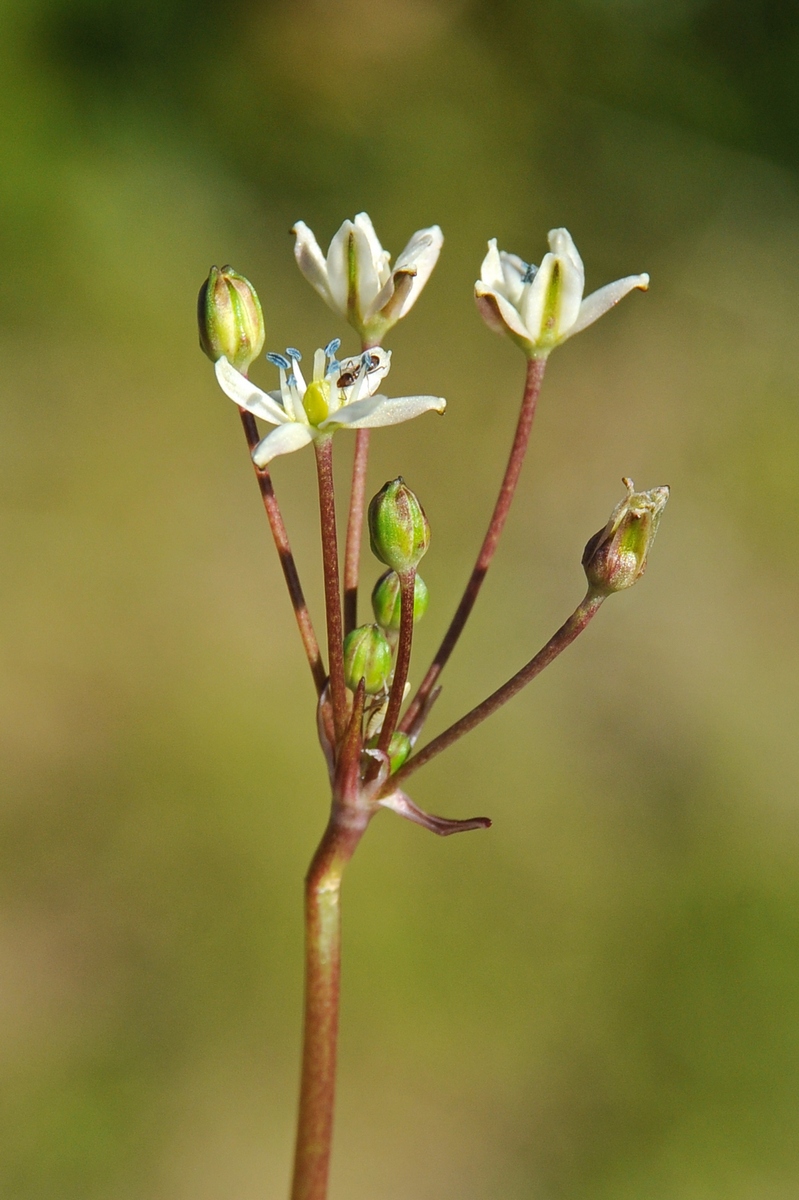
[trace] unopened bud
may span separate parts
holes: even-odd
[[[385,691],[392,666],[392,649],[380,627],[376,623],[359,627],[351,631],[344,640],[343,648],[344,662],[344,674],[347,687],[354,691],[362,678],[364,681],[366,694],[374,695]]]
[[[629,493],[613,511],[607,525],[590,539],[584,550],[582,562],[589,584],[599,594],[609,594],[630,587],[642,576],[646,567],[648,554],[654,540],[662,514],[669,497],[669,488],[665,486],[636,494],[632,481],[626,478],[623,481]]]
[[[393,571],[387,571],[376,583],[371,596],[373,610],[377,622],[382,628],[393,631],[399,631],[401,620],[401,586],[399,576]],[[416,573],[414,588],[413,620],[415,624],[425,613],[428,605],[429,595],[428,589],[421,577]]]
[[[428,549],[430,538],[430,527],[423,509],[416,496],[405,484],[401,476],[385,484],[370,502],[368,514],[371,546],[375,556],[398,574],[402,574],[415,567]]]
[[[405,763],[411,752],[412,744],[410,737],[402,731],[395,731],[391,738],[388,751],[390,775],[394,773]],[[371,749],[377,746],[379,739],[376,735],[369,740],[368,745]]]
[[[200,290],[198,298],[198,323],[201,350],[215,363],[223,356],[239,371],[245,372],[262,351],[265,338],[264,320],[261,305],[255,290],[246,278],[227,265],[220,269],[214,266]]]

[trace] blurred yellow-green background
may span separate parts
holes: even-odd
[[[413,780],[414,799],[444,815],[491,814],[493,830],[442,841],[387,814],[375,822],[346,879],[341,1082],[331,1200],[791,1200],[799,1194],[799,842],[796,717],[799,454],[799,7],[795,0],[230,0],[4,0],[0,6],[0,342],[3,354],[0,484],[2,562],[0,888],[0,1195],[5,1200],[269,1200],[286,1195],[296,1094],[301,982],[301,878],[326,816],[326,778],[313,731],[313,695],[236,417],[196,344],[194,296],[211,263],[231,262],[258,286],[273,348],[312,348],[345,331],[295,270],[288,228],[302,217],[326,244],[343,218],[365,208],[395,255],[415,228],[438,221],[447,236],[439,266],[413,313],[392,334],[392,390],[446,394],[450,411],[375,435],[369,491],[401,472],[424,500],[434,533],[424,572],[432,597],[411,675],[417,680],[447,621],[480,539],[511,437],[524,369],[520,353],[481,325],[470,294],[488,236],[535,262],[551,225],[568,226],[586,262],[589,288],[646,269],[654,283],[553,356],[519,495],[503,543],[431,724],[436,731],[518,668],[581,598],[580,551],[622,494],[620,476],[674,489],[645,581],[609,603],[585,637],[520,699]],[[317,621],[321,623],[313,456],[281,459],[273,473]],[[353,443],[336,441],[343,484]],[[265,362],[252,374],[273,387]],[[380,570],[365,552],[367,582]]]

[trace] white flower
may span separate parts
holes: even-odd
[[[429,411],[445,412],[446,400],[433,396],[415,396],[392,398],[377,393],[377,389],[390,368],[390,352],[377,348],[340,362],[334,357],[341,342],[336,338],[326,348],[315,351],[312,380],[307,385],[300,370],[300,352],[290,347],[284,355],[268,353],[267,358],[280,370],[280,390],[266,393],[253,384],[222,356],[215,365],[217,379],[223,391],[240,407],[277,427],[259,442],[251,454],[257,467],[263,468],[275,457],[297,450],[318,438],[330,435],[339,428],[373,428],[398,424]]]
[[[442,230],[436,225],[416,231],[391,269],[389,253],[383,249],[367,213],[360,213],[351,221],[346,219],[332,240],[325,259],[314,235],[304,222],[298,221],[291,231],[296,235],[295,256],[302,273],[332,309],[347,319],[365,341],[378,341],[414,304],[436,264],[443,241]]]
[[[516,255],[498,251],[496,239],[492,239],[481,269],[481,277],[475,285],[475,298],[481,314],[491,329],[509,335],[531,357],[545,357],[554,347],[591,324],[634,289],[647,290],[650,277],[646,274],[629,276],[607,285],[583,299],[584,267],[570,234],[563,228],[550,230],[548,237],[550,248],[538,268],[525,262]]]

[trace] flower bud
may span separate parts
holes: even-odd
[[[389,771],[392,775],[405,763],[412,750],[412,743],[409,735],[401,731],[395,731],[391,738],[388,750],[389,764]],[[378,745],[379,737],[375,736],[369,740],[368,745],[372,749]]]
[[[261,305],[255,290],[246,278],[227,265],[222,268],[212,267],[208,278],[201,287],[198,298],[198,323],[201,350],[215,363],[223,356],[239,371],[245,372],[262,351],[265,338],[264,320]]]
[[[627,495],[614,510],[607,525],[590,539],[584,550],[582,562],[590,586],[595,592],[606,595],[632,586],[644,574],[648,554],[654,540],[662,514],[669,497],[669,488],[665,486],[636,494],[632,481],[626,478],[622,480],[627,488]]]
[[[361,679],[364,679],[366,693],[374,695],[385,691],[392,666],[392,651],[389,643],[381,629],[375,624],[360,626],[351,631],[344,640],[343,650],[345,682],[352,691],[356,689]]]
[[[370,502],[368,514],[371,547],[376,557],[398,574],[402,574],[415,567],[428,549],[430,538],[430,527],[423,509],[416,496],[405,484],[401,476],[395,480],[386,483]]]
[[[401,619],[401,587],[398,575],[392,571],[387,571],[376,583],[371,595],[372,605],[376,621],[382,628],[393,631],[399,631]],[[421,619],[427,609],[429,597],[428,588],[418,573],[415,577],[413,619],[414,623]]]
[[[410,738],[407,734],[401,731],[396,731],[391,738],[388,751],[390,763],[390,773],[392,774],[398,770],[405,762],[411,753],[412,745]]]

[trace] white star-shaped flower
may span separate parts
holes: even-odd
[[[307,385],[300,370],[300,352],[290,347],[285,354],[268,354],[267,358],[280,369],[280,389],[269,393],[263,391],[237,370],[222,356],[215,365],[217,379],[224,393],[242,408],[277,427],[259,442],[251,454],[256,466],[263,468],[274,458],[294,451],[341,428],[368,429],[398,424],[429,411],[445,412],[446,400],[433,396],[411,396],[391,398],[376,392],[390,368],[390,352],[377,348],[340,362],[335,357],[341,341],[334,339],[326,348],[315,350],[312,380]]]
[[[538,268],[523,261],[520,257],[497,249],[496,239],[492,239],[481,269],[481,276],[475,285],[475,298],[482,316],[491,329],[508,335],[531,357],[545,357],[554,347],[590,325],[634,289],[646,290],[649,285],[648,273],[629,276],[609,284],[583,299],[585,277],[583,263],[568,231],[564,228],[550,230],[548,237],[550,248]]]
[[[443,241],[442,230],[436,225],[416,231],[391,268],[389,253],[383,249],[367,213],[359,213],[353,221],[345,220],[332,240],[325,258],[313,233],[303,221],[297,222],[291,231],[296,235],[295,256],[302,273],[332,309],[346,319],[366,341],[377,342],[414,304],[436,264]]]

